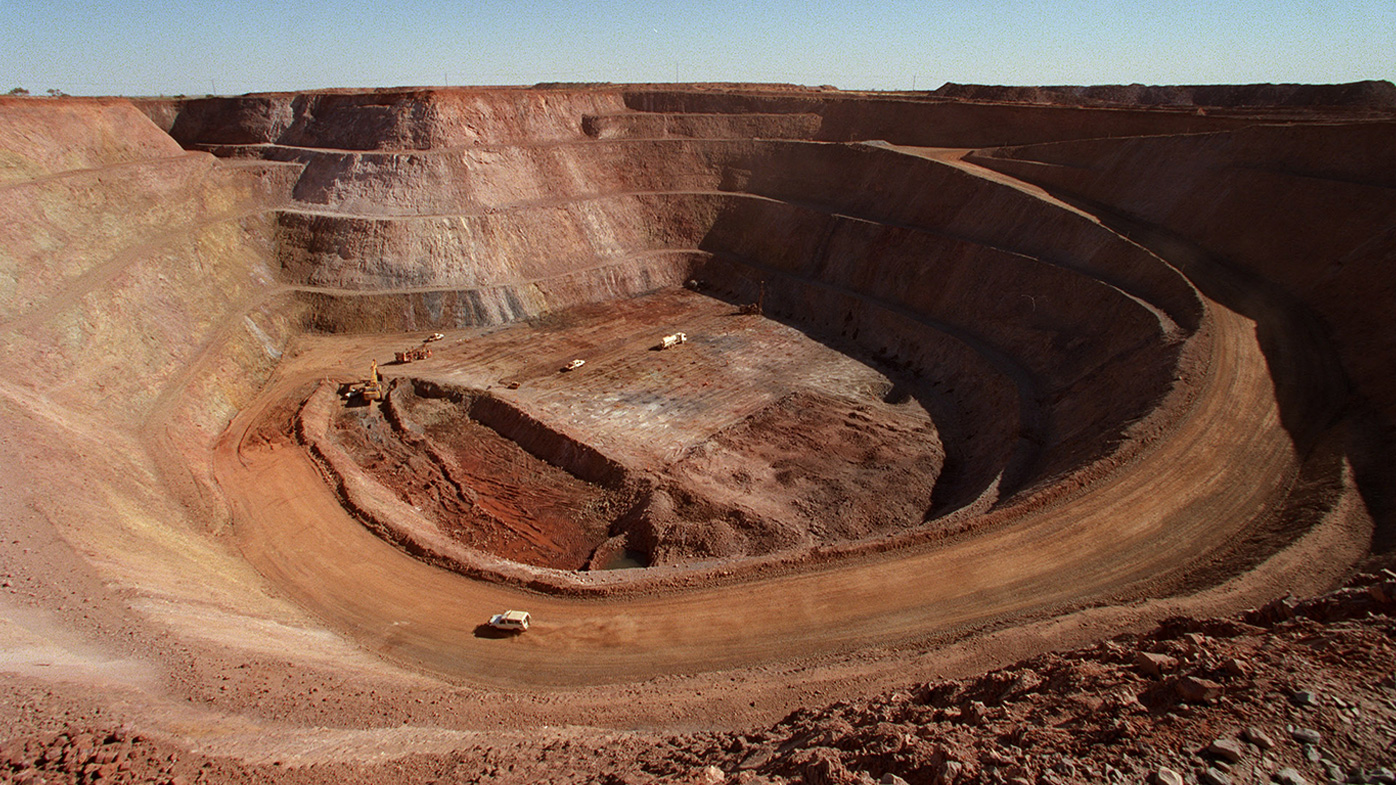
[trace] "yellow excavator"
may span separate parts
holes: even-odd
[[[381,378],[379,374],[376,359],[372,359],[371,364],[369,378],[365,383],[362,392],[364,399],[370,401],[378,401],[383,399],[383,386]]]
[[[341,387],[342,396],[347,400],[360,395],[366,401],[381,401],[385,395],[382,380],[379,374],[376,359],[371,360],[370,373],[367,380],[358,383],[350,384]]]

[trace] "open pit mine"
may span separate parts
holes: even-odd
[[[752,85],[404,89],[172,99],[0,98],[0,538],[0,720],[20,742],[3,760],[13,781],[246,781],[733,781],[1012,781],[1098,781],[1079,770],[958,755],[929,731],[873,731],[845,756],[812,732],[764,748],[743,733],[831,704],[937,705],[928,685],[1155,629],[1166,620],[1219,618],[1326,594],[1367,574],[1376,614],[1390,613],[1396,437],[1396,87],[1363,85],[1102,92],[955,88],[909,95]],[[983,728],[1006,697],[941,705]],[[93,748],[135,744],[167,757],[103,759]],[[495,630],[492,615],[527,610],[527,632]],[[1167,763],[1161,753],[1136,759],[1138,777]]]

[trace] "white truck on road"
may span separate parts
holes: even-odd
[[[493,615],[488,623],[490,627],[501,630],[520,632],[527,631],[531,622],[530,614],[525,611],[510,610]]]

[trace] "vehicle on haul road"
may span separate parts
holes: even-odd
[[[495,629],[520,632],[527,631],[531,622],[530,614],[525,611],[509,610],[492,616],[488,624]]]
[[[428,359],[432,357],[432,350],[424,345],[422,346],[395,353],[395,361],[400,364],[409,363],[415,361]]]
[[[686,333],[680,332],[670,335],[664,336],[661,341],[658,348],[662,349],[668,349],[683,343],[687,343],[687,338]]]

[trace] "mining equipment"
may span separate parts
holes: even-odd
[[[414,361],[427,359],[432,356],[431,349],[425,345],[413,348],[403,351],[395,353],[395,361],[399,364],[409,363]]]
[[[763,311],[765,290],[765,282],[761,280],[758,297],[755,303],[741,305],[738,310],[739,314],[763,315]]]
[[[585,360],[581,359],[573,359],[560,369],[565,372],[575,370],[581,367],[585,364]]]
[[[364,381],[349,385],[344,390],[343,395],[345,399],[351,399],[356,396],[360,396],[367,401],[378,401],[383,399],[383,386],[375,358],[371,362],[369,377]]]
[[[677,333],[665,336],[661,340],[657,347],[661,350],[672,348],[680,344],[687,342],[687,337],[685,332],[678,332]]]

